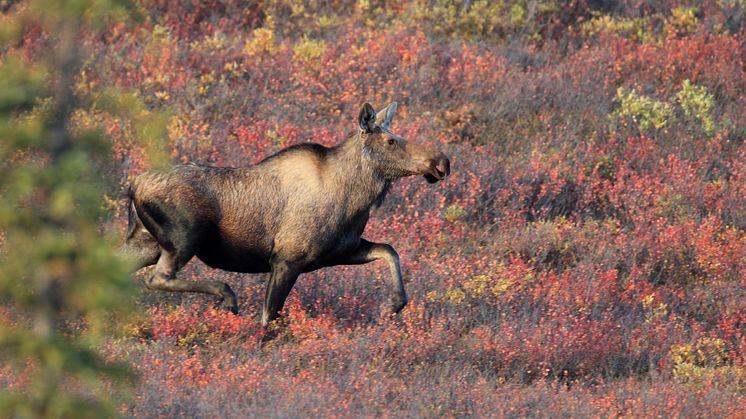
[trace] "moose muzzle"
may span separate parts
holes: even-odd
[[[435,183],[446,178],[450,173],[450,161],[442,152],[438,152],[438,155],[434,158],[430,159],[428,163],[428,170],[423,174],[428,183]]]

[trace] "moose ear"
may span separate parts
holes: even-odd
[[[376,121],[376,114],[374,108],[370,104],[366,102],[360,112],[358,118],[359,126],[362,132],[369,133],[373,131],[375,127]]]
[[[376,123],[380,126],[388,130],[390,127],[398,105],[395,101],[389,105],[385,108],[379,111],[376,117]]]

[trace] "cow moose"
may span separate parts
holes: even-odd
[[[393,313],[399,312],[407,303],[398,254],[390,244],[369,242],[362,237],[371,209],[381,204],[392,182],[399,178],[412,175],[422,175],[430,183],[438,182],[450,174],[450,160],[439,150],[410,142],[389,131],[398,104],[394,102],[378,113],[366,102],[359,113],[357,129],[338,145],[329,148],[315,143],[298,144],[284,149],[253,166],[236,168],[203,166],[194,164],[178,165],[165,172],[150,171],[137,176],[130,185],[129,226],[123,248],[137,260],[137,270],[155,264],[154,273],[144,282],[147,288],[155,290],[207,293],[219,296],[225,309],[238,313],[237,297],[227,284],[210,280],[193,281],[176,278],[176,273],[195,256],[211,267],[242,273],[271,273],[266,292],[261,320],[264,329],[276,318],[299,275],[325,267],[366,263],[381,259],[387,262],[391,272],[389,305]]]

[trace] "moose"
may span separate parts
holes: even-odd
[[[204,166],[193,164],[177,165],[165,172],[149,171],[137,176],[129,187],[129,224],[123,248],[137,260],[137,270],[155,264],[154,272],[144,283],[151,290],[206,293],[220,296],[222,308],[238,313],[237,299],[229,285],[219,281],[178,279],[175,274],[195,256],[209,266],[223,270],[246,273],[270,273],[261,319],[264,329],[278,317],[288,295],[300,274],[331,266],[364,264],[381,259],[387,262],[391,271],[389,307],[392,313],[398,313],[407,303],[398,254],[390,244],[369,242],[362,237],[371,209],[381,205],[393,181],[404,176],[421,175],[431,184],[444,179],[450,174],[450,161],[443,153],[430,147],[410,142],[389,131],[398,104],[394,102],[377,113],[369,103],[364,104],[358,115],[359,128],[336,146],[326,147],[316,143],[303,143],[288,147],[252,166],[237,168]]]

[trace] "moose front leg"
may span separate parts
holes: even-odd
[[[388,263],[391,275],[389,285],[390,290],[389,305],[392,313],[397,313],[405,307],[408,301],[407,295],[404,287],[400,265],[399,256],[395,249],[391,245],[382,243],[373,243],[361,238],[360,244],[354,253],[345,260],[340,263],[349,265],[358,264],[365,264],[377,260],[384,260]]]
[[[261,321],[262,326],[266,329],[272,321],[279,317],[279,312],[283,308],[285,301],[302,270],[297,264],[291,263],[284,261],[279,261],[272,264],[271,276],[269,281],[267,287]]]

